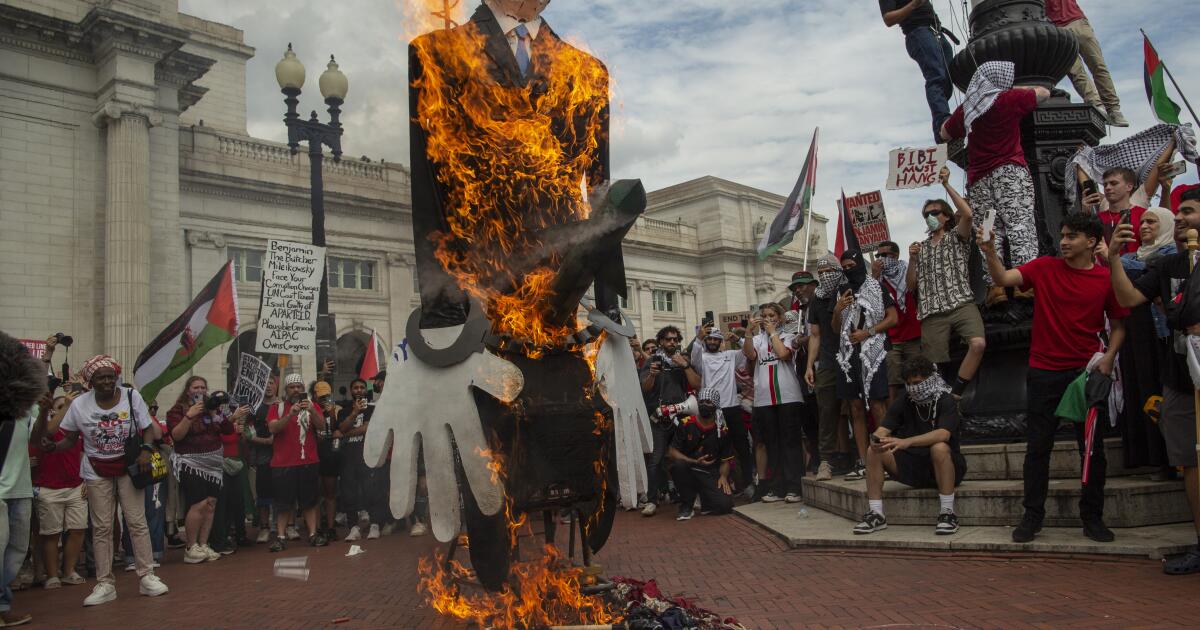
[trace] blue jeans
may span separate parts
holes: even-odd
[[[152,556],[155,562],[161,562],[165,546],[165,516],[168,493],[168,486],[165,481],[145,488],[144,495],[145,516],[151,540]],[[122,526],[122,547],[127,565],[135,564],[135,559],[132,553],[132,547],[128,526]]]
[[[925,91],[932,118],[933,131],[935,142],[941,143],[940,130],[943,123],[950,117],[949,100],[953,93],[953,85],[950,78],[948,65],[953,56],[953,50],[946,38],[931,27],[920,27],[906,34],[906,48],[909,55],[918,65],[925,79]]]
[[[32,507],[32,498],[0,500],[0,547],[3,551],[3,557],[0,565],[0,611],[10,611],[13,595],[9,585],[16,577],[23,563],[29,548]]]

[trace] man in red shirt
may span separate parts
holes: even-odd
[[[299,374],[289,374],[285,381],[285,402],[278,402],[270,408],[267,419],[268,429],[273,436],[271,468],[273,502],[276,508],[277,536],[268,549],[273,552],[282,551],[285,547],[286,528],[291,519],[294,506],[298,506],[302,511],[309,535],[309,542],[314,546],[324,546],[329,542],[317,528],[318,471],[317,433],[325,429],[325,420],[319,408],[308,399],[303,379]]]
[[[1024,463],[1024,517],[1012,534],[1013,542],[1029,543],[1042,526],[1049,480],[1049,464],[1059,420],[1055,412],[1067,387],[1091,364],[1104,375],[1112,375],[1115,359],[1125,337],[1124,320],[1130,312],[1119,304],[1111,286],[1108,268],[1095,264],[1095,251],[1102,238],[1102,225],[1095,215],[1068,214],[1061,228],[1061,257],[1041,257],[1018,268],[1006,271],[991,242],[977,236],[996,286],[1036,289],[1027,380],[1027,450]],[[1102,521],[1106,467],[1103,443],[1091,455],[1089,482],[1083,486],[1079,510],[1085,536],[1093,540],[1110,543],[1115,537]],[[1081,457],[1085,454],[1083,423],[1074,424]],[[1107,318],[1111,331],[1106,349],[1100,341]]]
[[[1133,203],[1131,196],[1137,184],[1134,172],[1128,168],[1116,167],[1105,171],[1102,178],[1103,193],[1098,192],[1087,196],[1083,200],[1085,208],[1100,207],[1101,197],[1108,202],[1108,208],[1100,210],[1097,213],[1104,227],[1105,242],[1110,241],[1113,232],[1121,220],[1121,214],[1127,211],[1130,213],[1128,224],[1140,226],[1142,216],[1146,211],[1145,207]],[[1129,243],[1121,253],[1132,253],[1138,251],[1137,243]]]
[[[887,331],[891,347],[888,351],[886,360],[889,383],[889,407],[905,387],[905,382],[901,375],[901,365],[910,359],[922,354],[921,323],[917,316],[916,287],[908,284],[908,262],[900,260],[900,249],[897,243],[885,240],[878,245],[875,260],[872,265],[872,274],[892,297],[895,302],[899,318],[898,323]]]
[[[994,216],[995,241],[1002,260],[1006,258],[1010,267],[1017,267],[1034,259],[1039,254],[1035,217],[1035,192],[1021,142],[1020,121],[1050,95],[1043,87],[1013,86],[1015,67],[1012,62],[993,61],[982,63],[973,75],[964,102],[943,125],[942,137],[947,140],[967,137],[968,153],[968,196],[974,212],[974,227],[979,228],[990,216]]]
[[[1056,25],[1074,34],[1079,43],[1080,54],[1070,71],[1069,75],[1076,90],[1086,103],[1105,111],[1109,124],[1118,127],[1128,127],[1129,123],[1122,114],[1119,99],[1097,38],[1088,20],[1076,0],[1046,0],[1045,7],[1047,18]],[[1084,68],[1084,64],[1093,73],[1090,78]]]

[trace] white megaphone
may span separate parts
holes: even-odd
[[[670,418],[678,421],[679,417],[694,416],[699,416],[698,401],[694,395],[690,395],[685,401],[678,403],[658,406],[657,415],[661,418]]]

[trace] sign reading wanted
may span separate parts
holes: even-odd
[[[947,147],[944,143],[934,147],[922,148],[903,148],[892,150],[889,157],[889,172],[886,188],[890,190],[919,188],[929,186],[938,182],[938,173],[947,162]]]
[[[879,243],[891,240],[887,219],[880,190],[867,193],[860,193],[846,199],[854,231],[863,253],[874,252]],[[841,200],[837,200],[840,209]]]
[[[318,299],[322,275],[325,271],[325,248],[312,245],[272,240],[268,244],[266,261],[263,272],[264,279],[258,326],[256,352],[284,354],[300,354],[314,352],[316,345]]]
[[[256,356],[248,352],[241,352],[237,379],[235,383],[231,397],[239,406],[244,405],[250,407],[252,413],[256,411],[262,402],[271,373],[271,367]]]

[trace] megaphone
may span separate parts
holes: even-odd
[[[659,406],[657,412],[659,417],[664,418],[672,418],[677,419],[682,416],[699,416],[698,402],[695,396],[691,395],[684,401],[680,403],[664,405]]]

